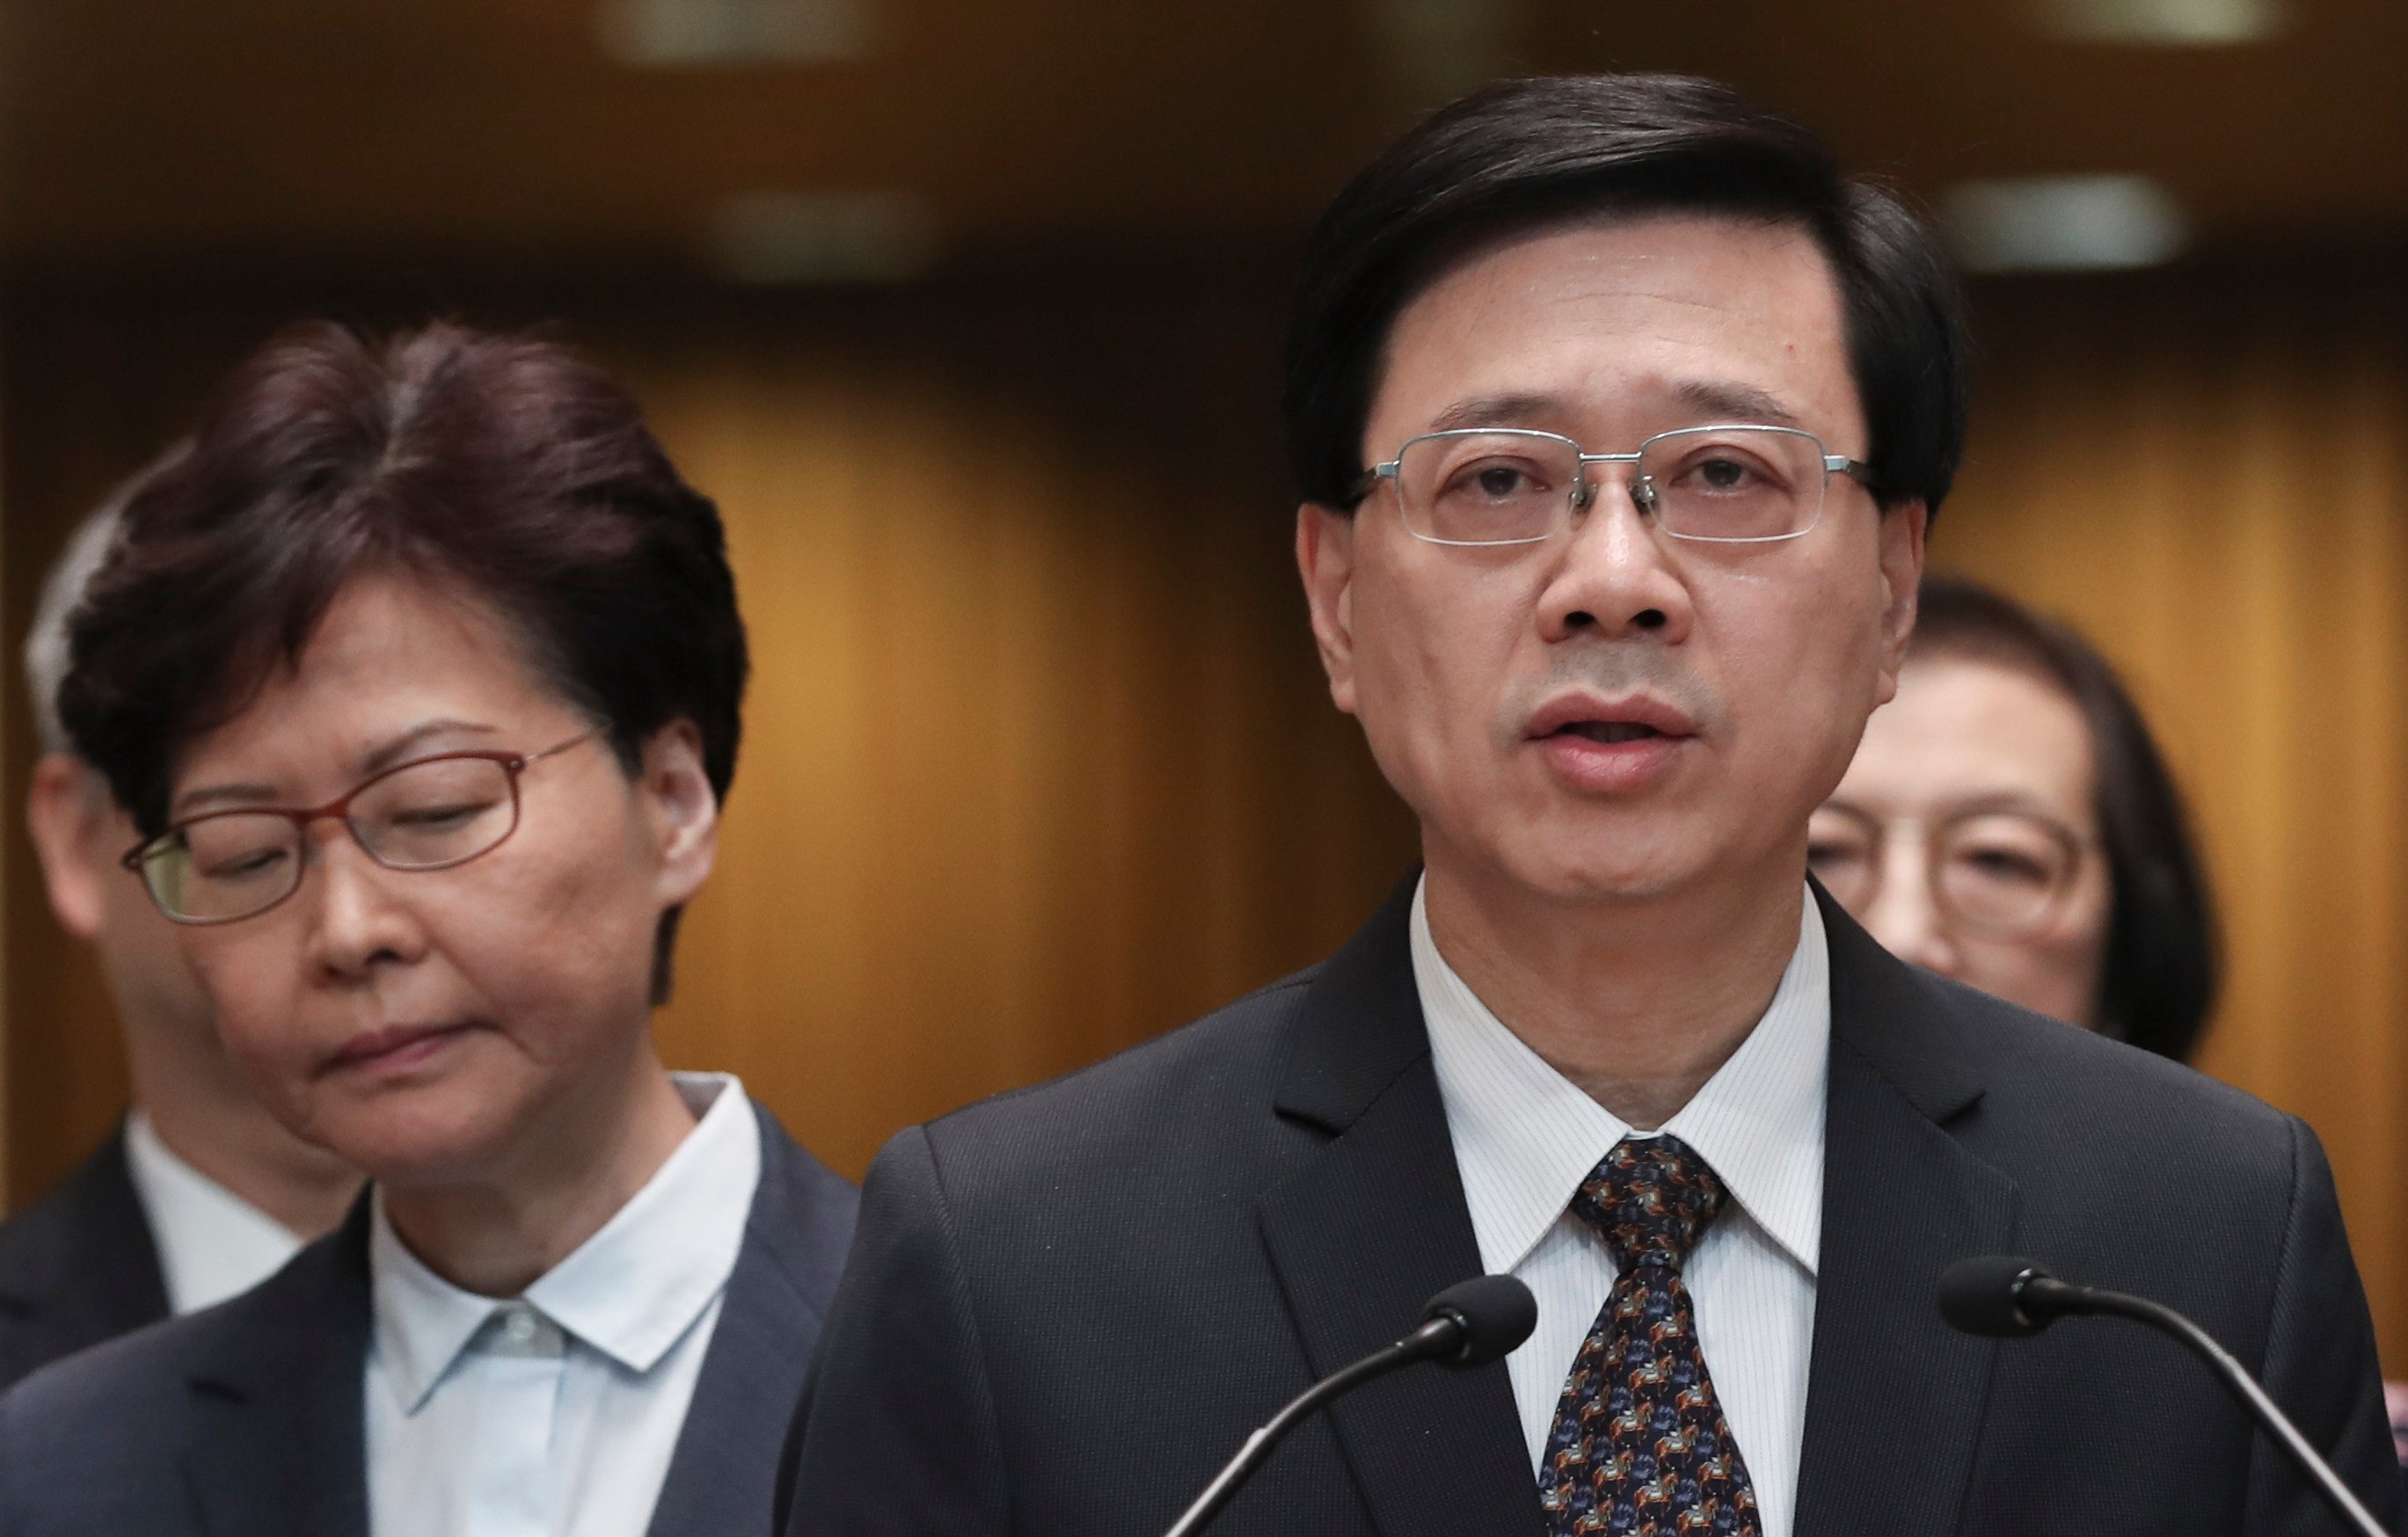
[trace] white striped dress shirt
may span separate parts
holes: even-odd
[[[1705,1158],[1729,1191],[1729,1200],[1684,1268],[1709,1373],[1756,1494],[1763,1537],[1791,1537],[1806,1400],[1819,1248],[1830,1019],[1828,948],[1819,913],[1810,892],[1803,905],[1799,940],[1766,1013],[1732,1057],[1663,1128]],[[1565,1380],[1617,1274],[1599,1234],[1567,1210],[1570,1198],[1599,1160],[1632,1130],[1547,1064],[1496,1018],[1439,954],[1417,890],[1411,923],[1412,962],[1445,1111],[1484,1270],[1515,1274],[1539,1301],[1537,1331],[1507,1363],[1534,1471],[1541,1462]]]

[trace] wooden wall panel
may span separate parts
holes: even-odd
[[[884,331],[631,354],[626,367],[680,463],[721,499],[760,663],[723,861],[694,914],[662,1035],[672,1058],[738,1069],[842,1168],[856,1172],[893,1130],[985,1093],[1057,1074],[1132,1043],[1312,960],[1345,935],[1412,856],[1410,830],[1320,687],[1286,551],[1290,518],[1270,463],[1263,321],[1247,311],[1207,305],[1192,313],[939,320],[898,352]]]

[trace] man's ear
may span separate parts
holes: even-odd
[[[1885,704],[1895,695],[1899,673],[1904,662],[1917,613],[1919,588],[1924,569],[1928,510],[1925,502],[1918,500],[1888,508],[1882,514],[1878,531],[1880,573],[1885,595],[1881,619],[1880,666],[1875,704]]]
[[[1309,605],[1312,626],[1334,702],[1340,710],[1352,714],[1355,706],[1351,603],[1356,526],[1354,518],[1345,510],[1308,502],[1297,509],[1297,557]]]
[[[105,922],[106,900],[101,882],[111,877],[131,878],[115,869],[112,856],[122,851],[105,847],[107,831],[114,824],[108,790],[96,770],[71,755],[49,752],[36,761],[29,776],[26,809],[27,826],[54,914],[67,932],[88,943],[96,937]]]
[[[659,897],[664,907],[683,905],[698,891],[714,864],[720,808],[704,766],[700,732],[694,722],[681,718],[661,728],[645,743],[638,788],[647,804],[662,863]]]

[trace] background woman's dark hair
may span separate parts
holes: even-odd
[[[290,330],[242,363],[210,400],[188,454],[150,480],[126,506],[116,541],[69,623],[70,665],[59,695],[60,717],[79,753],[102,771],[146,836],[164,831],[175,764],[183,747],[238,714],[278,670],[297,661],[340,590],[361,575],[397,571],[465,590],[513,624],[540,674],[600,724],[631,774],[652,734],[680,718],[697,727],[708,780],[724,802],[736,764],[748,653],[717,509],[679,476],[627,394],[598,368],[553,343],[440,323],[381,343],[322,322]],[[659,932],[653,993],[665,999],[677,912],[667,913]]]
[[[1297,486],[1308,501],[1349,508],[1360,501],[1364,431],[1393,321],[1412,298],[1459,255],[1522,231],[1590,219],[1691,212],[1795,225],[1810,232],[1831,265],[1842,298],[1852,369],[1870,432],[1869,453],[1885,505],[1920,499],[1936,514],[1961,458],[1966,399],[1966,339],[1959,295],[1950,266],[1928,229],[1890,192],[1842,175],[1828,148],[1810,132],[1710,80],[1662,74],[1536,78],[1498,83],[1432,115],[1361,173],[1340,193],[1319,223],[1306,253],[1288,337],[1283,410]]]
[[[2175,1060],[2187,1060],[2197,1044],[2217,993],[2220,948],[2212,897],[2180,793],[2138,708],[2110,664],[2072,629],[2034,613],[2001,593],[1961,577],[1934,574],[1923,581],[1910,658],[1959,657],[2014,668],[2058,688],[2075,704],[2086,724],[2094,759],[2096,818],[2111,875],[2113,899],[2099,1005],[2104,1032]]]

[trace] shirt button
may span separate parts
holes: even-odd
[[[538,1331],[537,1321],[531,1312],[521,1308],[509,1311],[504,1323],[504,1332],[513,1343],[527,1344],[534,1340]]]

